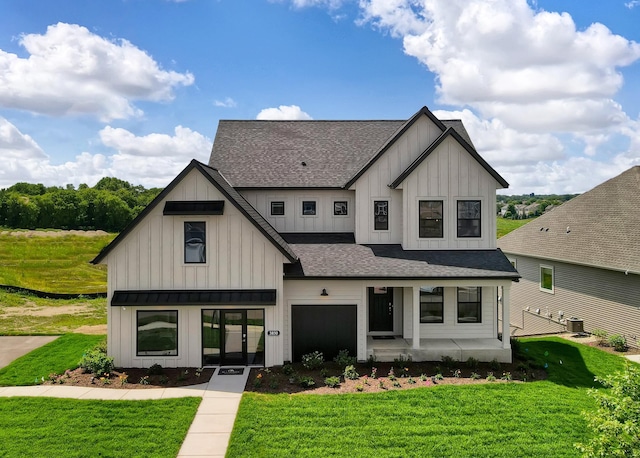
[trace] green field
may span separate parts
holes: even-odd
[[[497,238],[501,238],[508,233],[536,219],[535,218],[531,218],[519,220],[506,219],[501,217],[497,217]]]
[[[115,234],[91,237],[69,235],[54,237],[33,237],[15,236],[0,232],[0,284],[15,286],[46,292],[82,294],[106,291],[107,270],[105,265],[93,265],[89,262],[114,238]]]

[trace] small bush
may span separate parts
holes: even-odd
[[[441,359],[442,365],[446,368],[450,368],[454,366],[456,362],[456,361],[453,357],[449,356],[442,356]]]
[[[614,348],[615,351],[622,352],[626,351],[628,349],[627,344],[626,338],[622,335],[618,334],[614,334],[614,335],[609,336],[608,341],[610,346]]]
[[[141,385],[148,385],[149,383],[149,376],[144,376],[140,378],[138,383]]]
[[[456,378],[460,378],[461,374],[461,370],[459,369],[457,369],[452,371],[452,375]]]
[[[295,371],[294,367],[290,364],[284,364],[282,368],[282,373],[288,376],[294,375]]]
[[[159,364],[154,364],[148,368],[147,371],[147,375],[162,375],[163,373],[163,367]]]
[[[493,372],[488,372],[486,379],[487,381],[491,382],[496,381],[496,377],[494,376]]]
[[[510,337],[510,344],[512,349],[512,353],[515,355],[519,355],[521,352],[521,344],[520,340],[514,337]]]
[[[489,363],[489,367],[494,371],[500,371],[501,367],[501,365],[499,361],[495,358]]]
[[[470,377],[472,380],[476,380],[480,379],[480,375],[478,373],[474,372],[472,372],[470,376]]]
[[[475,370],[478,368],[479,364],[479,360],[473,357],[469,357],[466,362],[467,367],[470,369]]]
[[[338,364],[341,367],[345,367],[350,365],[354,365],[356,362],[356,357],[352,356],[349,355],[349,351],[345,349],[339,351],[337,356],[334,358],[334,362]]]
[[[371,354],[367,359],[367,367],[372,368],[373,368],[375,363],[376,363],[376,359],[375,355]]]
[[[329,372],[326,368],[323,367],[320,371],[320,373],[321,377],[326,378],[328,376]]]
[[[512,381],[512,377],[511,373],[507,371],[508,372],[503,372],[501,379],[507,381]]]
[[[159,383],[162,385],[167,385],[169,381],[168,377],[164,375],[161,375],[159,379]]]
[[[359,375],[353,365],[348,365],[350,366],[345,367],[343,375],[344,375],[345,379],[354,380],[358,379]]]
[[[106,355],[103,351],[96,347],[86,352],[78,364],[82,368],[84,372],[88,372],[96,375],[103,374],[110,374],[114,368],[113,358]]]
[[[330,387],[332,388],[336,388],[340,386],[340,378],[336,376],[331,376],[333,377],[328,377],[324,379],[324,381],[325,385]]]
[[[323,353],[318,351],[314,351],[314,352],[306,354],[302,356],[302,364],[306,369],[313,370],[317,369],[323,366],[324,360]]]
[[[594,329],[591,333],[593,336],[597,338],[597,342],[599,346],[608,346],[608,338],[609,336],[607,331],[600,329]]]
[[[315,382],[313,378],[309,376],[302,376],[304,377],[299,377],[298,383],[301,387],[306,388],[307,388],[311,387],[315,385]]]

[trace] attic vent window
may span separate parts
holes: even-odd
[[[223,215],[224,201],[220,201],[167,201],[164,208],[163,215]]]

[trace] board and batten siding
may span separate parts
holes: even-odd
[[[265,329],[280,329],[282,321],[282,300],[283,264],[289,261],[261,232],[198,171],[194,169],[120,242],[106,258],[109,269],[108,288],[110,301],[114,290],[229,289],[277,289],[276,306],[265,306]],[[147,367],[155,363],[168,367],[185,366],[195,367],[201,365],[201,309],[222,307],[161,306],[156,308],[147,306],[143,308],[129,307],[108,307],[109,353],[115,357],[115,364],[126,367]],[[136,310],[178,310],[179,356],[166,358],[136,357]],[[206,225],[206,264],[185,264],[184,259],[184,221],[204,221]],[[182,216],[163,216],[164,201],[203,200],[225,200],[224,215]],[[274,341],[266,345],[266,365],[282,364],[282,343]],[[263,308],[259,307],[246,307],[239,304],[230,308]]]
[[[496,245],[496,232],[495,201],[497,182],[455,139],[449,137],[436,148],[402,183],[404,213],[406,218],[403,230],[403,248],[411,250],[466,249],[494,249]],[[419,204],[421,200],[443,201],[443,238],[419,238]],[[457,204],[458,200],[479,200],[481,204],[481,237],[457,238]]]
[[[355,192],[345,190],[320,190],[308,189],[306,190],[242,190],[241,194],[279,233],[312,232],[355,232]],[[316,215],[302,215],[302,201],[316,201]],[[278,216],[271,215],[271,204],[273,202],[284,202],[286,214]],[[347,201],[347,215],[334,215],[334,205],[335,201]]]
[[[531,335],[565,331],[565,326],[556,323],[560,311],[564,312],[564,318],[575,317],[584,320],[584,330],[590,332],[596,329],[602,329],[611,334],[624,334],[630,346],[639,346],[640,332],[640,276],[637,275],[585,266],[545,260],[506,253],[510,259],[516,261],[516,267],[522,276],[521,281],[512,285],[511,304],[511,323],[512,335]],[[540,269],[542,265],[552,267],[554,272],[554,293],[540,291]],[[535,313],[538,308],[540,313]]]
[[[355,218],[356,243],[360,244],[375,243],[402,243],[403,212],[402,191],[390,189],[389,185],[432,143],[441,135],[441,131],[427,116],[421,116],[379,159],[356,181],[352,189],[356,189],[356,206],[358,210]],[[374,204],[375,200],[389,200],[389,231],[374,231]]]

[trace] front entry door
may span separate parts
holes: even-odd
[[[223,330],[221,334],[221,365],[246,365],[247,361],[247,319],[246,310],[221,310],[221,326]]]
[[[373,287],[375,288],[368,288],[369,332],[393,332],[394,328],[393,323],[393,288]]]

